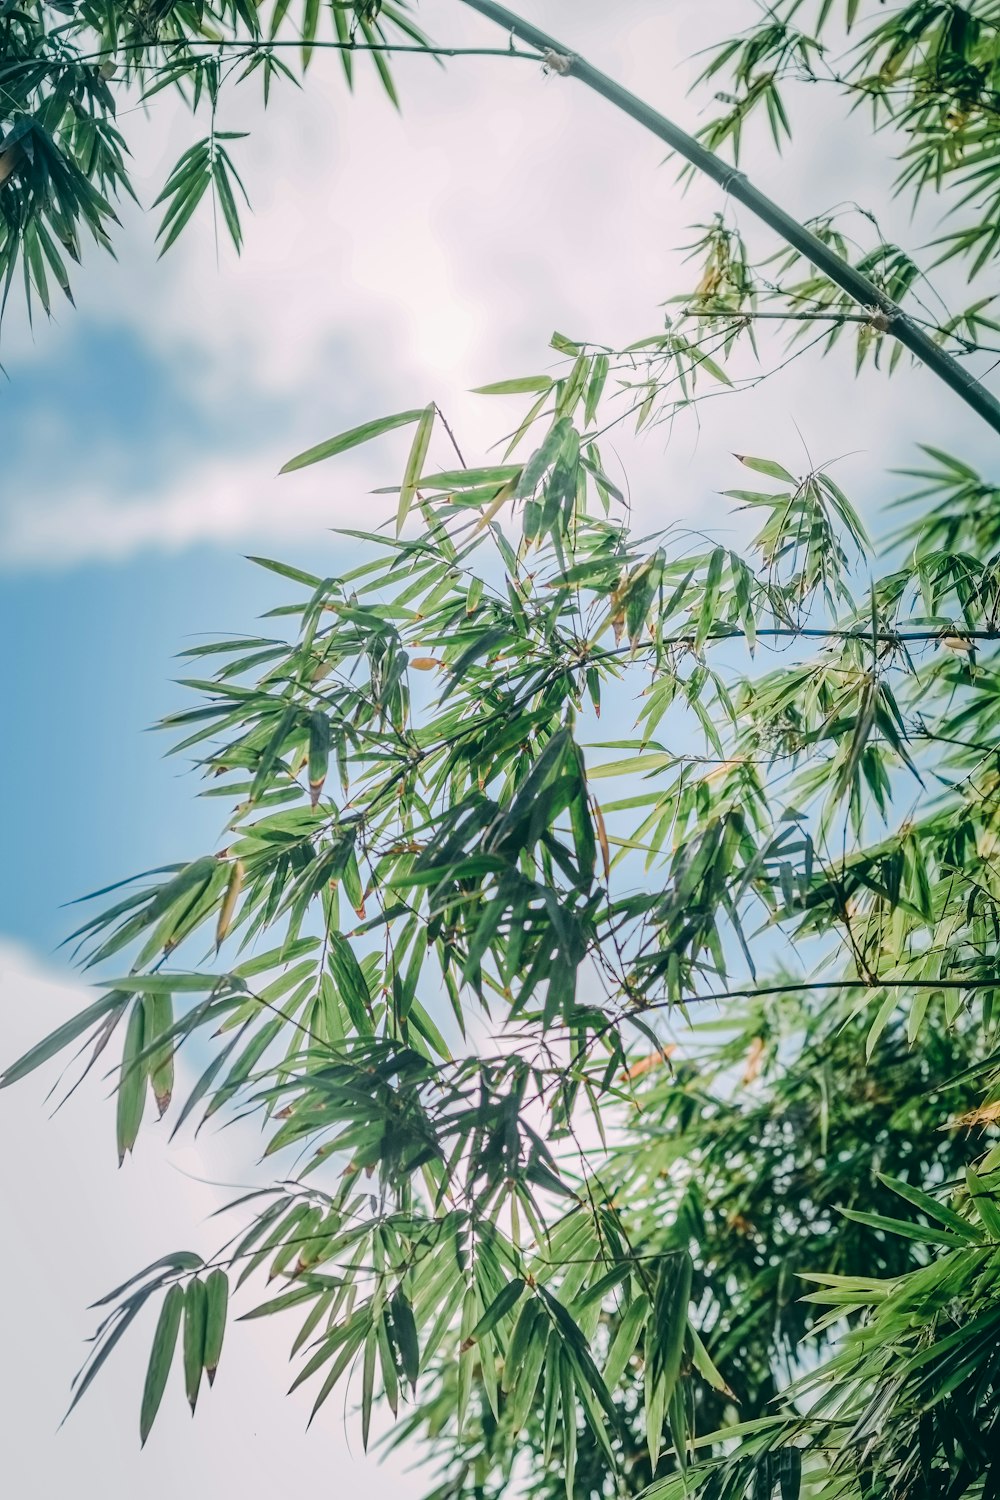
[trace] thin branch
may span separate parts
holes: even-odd
[[[889,979],[873,975],[871,979],[787,982],[779,984],[757,983],[730,989],[690,995],[682,998],[637,1002],[634,1008],[637,1015],[653,1010],[682,1008],[692,1003],[719,1002],[735,999],[750,999],[761,996],[797,993],[834,992],[847,989],[868,991],[889,990],[922,990],[959,992],[1000,990],[1000,974],[995,980],[907,979]],[[626,1010],[619,1019],[627,1021],[629,1014]]]
[[[463,469],[468,467],[466,461],[452,429],[440,406],[435,402],[434,404],[437,415],[449,439]]]
[[[514,58],[544,64],[544,58],[540,53],[513,48],[465,47],[440,47],[429,45],[394,43],[375,43],[318,39],[306,42],[301,39],[227,38],[198,38],[182,36],[145,41],[131,40],[83,54],[67,49],[67,56],[52,60],[64,67],[68,57],[76,65],[124,57],[136,70],[154,67],[155,63],[144,64],[132,61],[136,56],[160,50],[175,53],[188,48],[220,53],[230,48],[239,57],[278,50],[331,50],[350,53],[418,54],[432,57],[453,58],[468,56]],[[25,71],[38,65],[36,59],[25,59]]]
[[[962,628],[942,628],[926,631],[876,631],[861,629],[848,630],[822,627],[755,627],[755,637],[823,639],[845,641],[850,640],[896,646],[912,643],[937,643],[960,652],[966,642],[1000,640],[1000,628],[969,630]],[[697,644],[697,637],[692,631],[681,635],[665,637],[659,642],[643,643],[639,649],[651,650],[655,647],[685,646],[692,647]],[[711,631],[701,642],[701,646],[733,640],[746,640],[746,633],[742,628],[723,631]],[[602,659],[618,656],[635,656],[635,649],[630,645],[604,649],[597,647],[587,651],[587,657],[598,656]],[[951,641],[962,643],[954,648],[946,645]]]
[[[182,38],[176,43],[180,47],[216,49],[230,47],[241,52],[267,51],[286,48],[302,50],[324,49],[348,52],[371,52],[393,54],[417,54],[435,57],[454,58],[472,56],[516,58],[542,64],[545,58],[536,51],[522,51],[515,48],[463,47],[440,47],[420,44],[343,42],[332,40],[314,40],[307,43],[302,40],[221,40],[194,38]],[[156,45],[174,45],[171,43],[159,43]]]
[[[826,321],[838,323],[873,324],[873,313],[849,313],[833,311],[802,311],[798,312],[768,311],[736,311],[722,307],[716,309],[709,306],[700,308],[695,305],[688,305],[681,310],[687,315],[694,317],[730,317],[734,323],[765,320],[788,321]]]

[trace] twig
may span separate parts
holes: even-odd
[[[466,469],[468,466],[456,439],[452,429],[439,405],[435,402],[434,407],[437,414],[454,449],[462,468]]]

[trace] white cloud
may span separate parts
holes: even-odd
[[[585,92],[524,63],[459,58],[445,72],[423,58],[398,60],[405,114],[397,117],[364,69],[356,98],[347,97],[334,55],[320,54],[301,93],[286,87],[263,119],[252,88],[237,92],[225,106],[225,127],[253,126],[249,148],[233,147],[254,202],[242,259],[222,244],[217,267],[210,213],[202,213],[162,263],[154,261],[153,220],[130,214],[119,266],[92,257],[77,282],[81,314],[62,313],[59,327],[37,329],[33,344],[9,351],[11,366],[58,357],[76,316],[141,337],[208,412],[226,413],[228,431],[248,394],[297,408],[286,432],[249,433],[243,451],[205,454],[180,431],[173,470],[124,495],[109,455],[89,452],[72,482],[9,489],[0,537],[6,565],[68,562],[241,535],[296,533],[316,520],[333,479],[275,490],[272,476],[288,453],[356,420],[360,390],[373,415],[436,398],[473,445],[493,415],[474,413],[465,393],[473,384],[543,364],[550,329],[627,339],[645,330],[668,286],[669,253],[699,201],[681,203],[656,143]],[[170,162],[197,129],[181,106],[161,94],[135,144],[138,191],[150,202]],[[679,55],[672,22],[653,16],[657,7],[631,0],[628,25],[615,26],[617,59],[639,83],[658,50],[661,76]],[[421,18],[438,38],[503,41],[502,36],[450,0],[423,5]],[[586,37],[607,29],[603,6],[545,6],[549,21]],[[368,464],[366,488],[387,478],[377,459]]]
[[[699,182],[683,197],[656,141],[587,90],[524,63],[458,58],[441,71],[426,59],[397,60],[405,112],[397,117],[363,66],[357,95],[346,95],[335,55],[318,54],[303,91],[281,90],[264,118],[251,85],[224,104],[225,128],[253,127],[252,141],[232,146],[254,203],[241,260],[223,243],[217,266],[210,213],[202,213],[165,260],[155,263],[153,219],[130,215],[120,267],[92,259],[78,280],[82,318],[137,334],[229,435],[245,407],[277,415],[210,448],[179,431],[170,469],[125,492],[112,452],[90,451],[74,480],[11,487],[0,522],[0,552],[7,566],[61,565],[157,548],[287,537],[389,513],[366,492],[399,476],[388,446],[280,483],[273,476],[288,454],[362,418],[437,399],[473,453],[501,430],[495,408],[466,394],[475,383],[546,366],[550,330],[623,342],[658,326],[660,302],[691,281],[676,249],[723,200],[714,186]],[[729,483],[725,454],[733,448],[795,455],[797,424],[816,455],[866,454],[856,468],[865,485],[926,431],[931,409],[939,443],[973,432],[956,401],[923,376],[853,380],[847,347],[823,365],[811,358],[753,396],[708,404],[701,432],[688,420],[666,449],[666,434],[619,446],[643,522],[726,513],[713,493]],[[685,97],[698,48],[748,20],[745,0],[677,0],[669,8],[646,0],[622,0],[613,17],[598,0],[545,0],[531,15],[691,128],[698,125],[705,103]],[[825,131],[814,105],[785,163],[767,148],[753,158],[754,175],[793,211],[809,214],[847,196],[886,207],[886,170],[872,165],[860,116],[847,131]],[[169,95],[160,95],[135,143],[137,184],[150,202],[173,158],[199,128]],[[439,41],[502,43],[502,35],[453,0],[423,0],[420,19]],[[75,316],[66,312],[58,330],[40,329],[31,350],[16,347],[10,361],[56,358]]]
[[[428,1485],[397,1456],[381,1463],[362,1454],[357,1423],[343,1420],[343,1404],[332,1400],[307,1435],[304,1431],[312,1399],[307,1388],[285,1399],[291,1375],[286,1355],[295,1327],[265,1320],[229,1328],[216,1385],[203,1396],[192,1424],[176,1369],[145,1452],[138,1443],[138,1407],[152,1327],[146,1324],[124,1338],[66,1425],[56,1431],[68,1403],[70,1379],[80,1365],[96,1319],[87,1304],[170,1248],[212,1249],[223,1236],[206,1218],[234,1194],[211,1184],[236,1172],[240,1158],[226,1133],[193,1145],[167,1147],[164,1128],[144,1130],[135,1155],[119,1174],[115,1165],[113,1109],[94,1075],[54,1119],[43,1105],[53,1067],[0,1094],[0,1129],[6,1144],[0,1174],[5,1229],[0,1241],[0,1284],[4,1289],[4,1349],[0,1370],[5,1492],[19,1500],[47,1500],[69,1493],[106,1500],[176,1500],[177,1494],[238,1496],[258,1500],[293,1494],[364,1491],[369,1500],[400,1500],[423,1493]],[[5,1064],[87,1002],[79,986],[41,968],[19,948],[0,939],[0,1058]]]
[[[329,470],[313,470],[298,476],[277,477],[281,460],[289,455],[285,452],[197,461],[172,484],[122,498],[88,490],[64,493],[35,508],[19,507],[8,518],[3,543],[5,566],[67,566],[94,558],[123,559],[148,546],[172,552],[198,542],[247,543],[255,539],[318,537],[323,528],[368,525],[372,514],[365,494],[372,484],[371,473],[347,464],[339,473],[336,493],[331,486]]]

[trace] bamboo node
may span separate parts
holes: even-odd
[[[889,331],[893,320],[891,315],[885,310],[877,306],[871,306],[866,309],[869,316],[869,325],[875,332],[884,333]]]
[[[554,73],[560,76],[567,76],[571,71],[576,58],[571,54],[563,54],[549,48],[543,55],[543,70],[547,73]]]
[[[732,167],[719,178],[720,185],[724,192],[728,193],[731,189],[733,185],[739,183],[743,184],[747,183],[746,174],[736,167]]]

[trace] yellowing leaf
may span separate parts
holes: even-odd
[[[399,497],[396,520],[396,535],[400,534],[416,492],[416,488],[421,476],[426,458],[434,423],[437,408],[431,403],[421,414],[407,461]]]
[[[242,861],[238,859],[233,863],[218,919],[216,931],[216,948],[220,947],[228,933],[243,884],[244,868]]]

